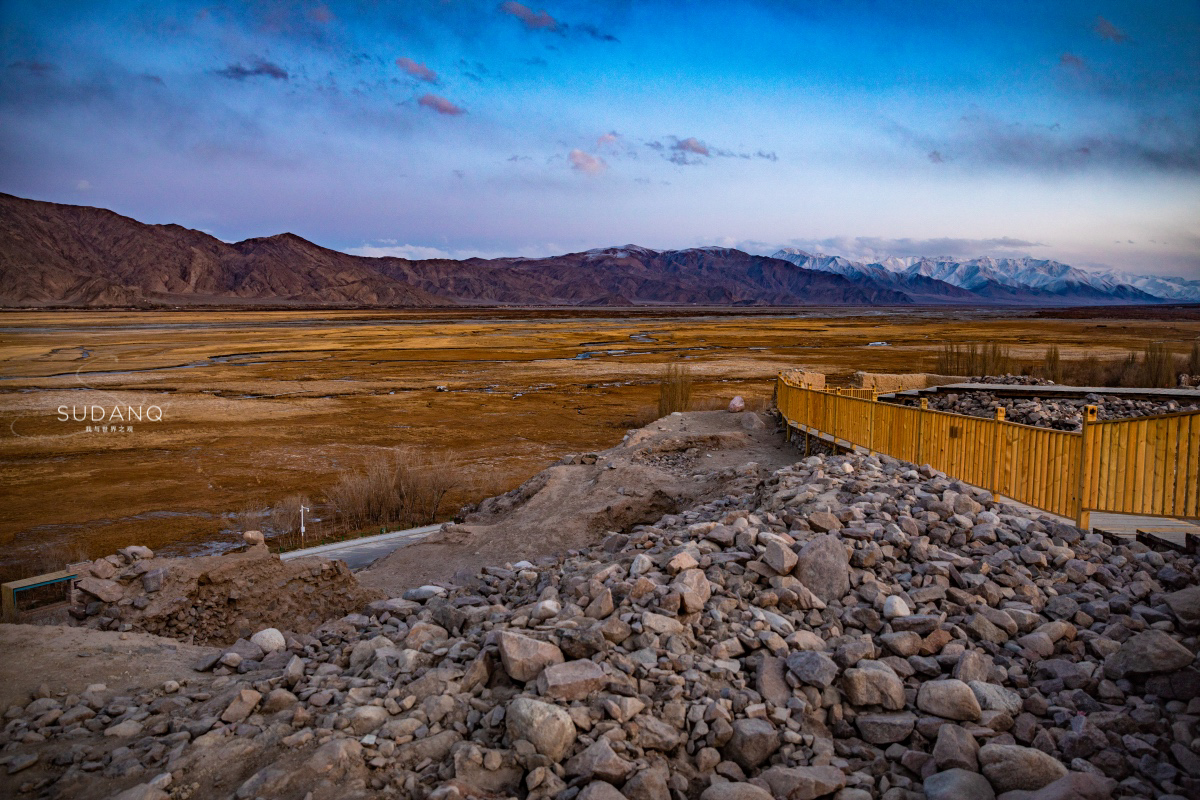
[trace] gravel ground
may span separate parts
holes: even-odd
[[[810,457],[731,493],[556,557],[483,568],[454,582],[418,587],[304,634],[265,630],[196,662],[197,674],[118,693],[102,685],[68,693],[55,685],[5,712],[0,793],[55,798],[185,798],[554,798],[558,800],[836,800],[988,798],[1179,798],[1200,796],[1200,676],[1196,664],[1200,570],[1194,557],[1122,545],[1017,510],[927,468],[854,454]]]

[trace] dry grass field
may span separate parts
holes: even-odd
[[[1200,313],[1127,318],[1000,312],[826,309],[760,312],[652,311],[256,312],[13,312],[0,315],[0,568],[6,578],[136,543],[171,552],[196,552],[233,541],[238,527],[257,526],[259,514],[301,494],[320,504],[339,478],[398,446],[444,475],[453,486],[440,515],[445,518],[463,503],[509,489],[563,454],[606,448],[655,414],[664,362],[689,364],[693,406],[710,407],[738,393],[766,400],[779,369],[807,367],[844,379],[855,369],[891,372],[931,370],[943,342],[1000,342],[1017,361],[1039,362],[1049,344],[1058,344],[1062,358],[1119,357],[1159,340],[1183,354],[1200,333]],[[131,431],[87,432],[90,422],[62,421],[58,409],[84,408],[143,407]],[[162,408],[161,421],[148,420],[149,406]]]

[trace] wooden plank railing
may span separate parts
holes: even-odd
[[[951,476],[1040,509],[1074,519],[1082,527],[1088,527],[1091,511],[1187,518],[1200,517],[1200,412],[1185,412],[1145,418],[1096,422],[1095,407],[1087,406],[1082,432],[1068,432],[1007,422],[1002,407],[994,420],[929,410],[923,399],[921,409],[875,402],[875,390],[811,389],[780,376],[777,388],[778,408],[791,426],[831,436],[836,441],[915,463],[927,464]]]

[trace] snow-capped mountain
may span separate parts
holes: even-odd
[[[1141,275],[1111,270],[1096,274],[1116,282],[1132,286],[1154,296],[1180,302],[1200,302],[1200,279],[1190,279],[1174,276]]]
[[[1193,290],[1200,294],[1200,283],[1140,276],[1139,284],[1114,274],[1086,271],[1057,261],[1028,258],[981,258],[962,260],[945,257],[890,257],[871,264],[856,262],[840,257],[809,253],[792,247],[775,252],[774,257],[788,260],[805,268],[838,273],[858,282],[871,281],[909,292],[919,292],[926,300],[938,302],[959,302],[972,297],[978,301],[1038,305],[1055,305],[1123,303],[1151,303],[1166,300],[1190,300]],[[963,294],[955,295],[949,287],[958,288]],[[913,282],[924,279],[919,285]]]

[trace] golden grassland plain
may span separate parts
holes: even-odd
[[[845,380],[855,369],[902,373],[932,369],[943,342],[999,342],[1019,361],[1037,362],[1049,344],[1058,344],[1063,358],[1120,357],[1158,339],[1183,353],[1200,334],[1200,313],[1115,319],[1112,311],[1047,318],[1030,313],[898,309],[888,310],[809,309],[765,312],[642,311],[494,311],[411,312],[345,311],[11,312],[0,315],[0,566],[5,575],[76,557],[97,557],[133,543],[177,553],[233,542],[239,513],[273,507],[297,493],[321,502],[324,490],[386,448],[407,447],[456,476],[443,516],[462,504],[507,490],[567,453],[598,450],[618,443],[628,428],[652,418],[664,362],[685,362],[694,377],[693,402],[712,407],[736,394],[768,399],[778,370],[805,367]],[[88,433],[88,422],[62,421],[58,409],[143,407],[161,407],[162,421],[133,421],[131,432]]]

